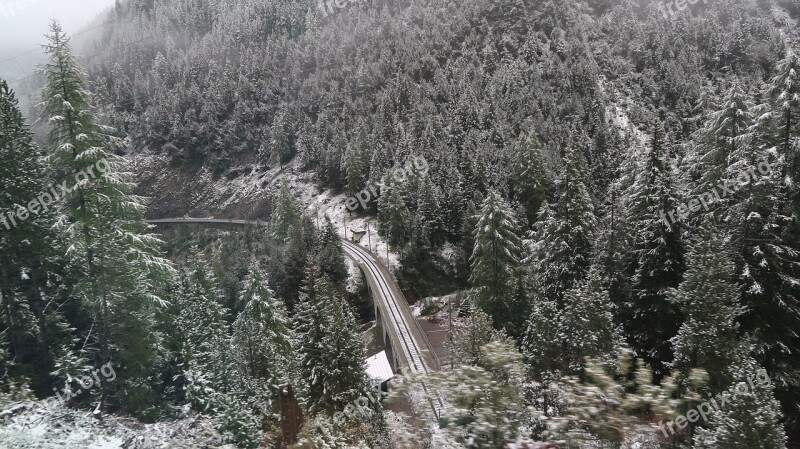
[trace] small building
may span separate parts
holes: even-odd
[[[363,238],[367,233],[367,231],[361,230],[357,230],[351,229],[351,240],[353,243],[360,244],[360,243]]]
[[[386,351],[382,351],[366,360],[366,373],[372,385],[384,392],[388,392],[388,381],[395,377],[387,356]]]

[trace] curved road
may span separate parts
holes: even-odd
[[[343,247],[347,256],[360,266],[366,276],[374,296],[375,301],[382,314],[394,351],[401,353],[400,362],[413,374],[424,374],[440,369],[439,363],[427,338],[414,317],[402,292],[386,267],[368,250],[352,242],[342,239]],[[171,218],[167,219],[147,220],[148,223],[157,225],[184,224],[235,225],[246,226],[269,226],[266,222],[258,221],[203,218]],[[431,395],[423,382],[422,387],[428,397],[434,415],[438,420],[443,404],[438,395]]]

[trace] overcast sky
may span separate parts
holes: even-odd
[[[50,19],[55,18],[60,21],[68,33],[74,32],[81,29],[99,13],[114,4],[114,0],[0,0],[0,59],[8,58],[16,55],[23,51],[33,49],[44,42],[43,35],[47,32]]]

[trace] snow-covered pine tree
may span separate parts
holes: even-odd
[[[285,243],[287,240],[292,229],[296,227],[299,221],[299,214],[295,202],[295,198],[287,182],[284,181],[281,186],[272,211],[271,218],[271,226],[272,235],[278,243]]]
[[[344,164],[343,171],[347,177],[346,193],[348,197],[353,197],[366,187],[367,179],[370,172],[369,167],[370,158],[369,149],[369,138],[368,140],[366,125],[362,123],[358,127],[356,140],[347,146],[343,163]]]
[[[454,156],[448,153],[444,152],[441,170],[438,175],[434,174],[434,181],[438,185],[442,186],[441,191],[441,197],[439,201],[438,220],[445,235],[448,239],[455,240],[461,236],[460,230],[466,211],[466,195],[463,188],[463,177],[458,170]]]
[[[327,276],[334,285],[342,286],[347,279],[348,273],[343,249],[341,241],[330,218],[326,216],[324,225],[320,232],[317,244],[316,259],[321,275]]]
[[[521,393],[525,378],[521,355],[512,342],[503,339],[490,342],[482,347],[479,365],[461,365],[452,370],[428,373],[420,378],[432,389],[440,393],[450,406],[444,408],[440,419],[442,431],[458,443],[448,447],[459,447],[473,449],[491,449],[505,447],[519,437],[522,421],[526,411]]]
[[[778,63],[776,68],[777,74],[771,81],[767,87],[767,93],[772,109],[771,114],[768,114],[768,126],[774,129],[769,135],[768,143],[777,147],[785,162],[782,175],[785,182],[784,187],[788,195],[788,199],[792,201],[791,212],[795,217],[793,225],[787,232],[787,238],[796,241],[800,241],[800,178],[800,58],[792,49],[788,49],[786,57]]]
[[[221,295],[215,276],[197,248],[193,248],[189,266],[183,269],[177,277],[177,287],[173,293],[170,303],[165,309],[162,320],[162,330],[166,337],[164,342],[169,354],[168,365],[172,374],[177,402],[187,401],[198,411],[218,412],[222,404],[222,397],[227,391],[232,379],[230,372],[224,363],[230,350],[229,339],[225,318],[227,313],[221,304]]]
[[[591,358],[599,361],[609,369],[617,365],[620,351],[621,335],[614,321],[613,308],[608,291],[604,288],[602,279],[598,269],[590,269],[587,279],[579,282],[564,295],[564,309],[561,314],[561,320],[559,328],[560,339],[563,343],[563,356],[566,360],[565,371],[578,374],[584,366],[586,358]]]
[[[612,369],[617,365],[621,338],[619,331],[613,320],[613,310],[608,292],[603,286],[599,270],[593,268],[585,280],[580,281],[563,295],[563,310],[557,311],[555,301],[545,299],[537,300],[529,322],[523,348],[533,375],[538,379],[549,379],[558,378],[562,375],[576,375],[581,373],[587,357],[601,361],[607,368]]]
[[[795,183],[800,182],[800,57],[789,47],[785,58],[778,63],[776,69],[777,74],[773,77],[767,88],[767,94],[771,102],[772,110],[771,118],[776,122],[775,144],[787,160],[787,168]]]
[[[730,376],[735,380],[728,388],[714,399],[719,409],[712,413],[706,428],[699,428],[694,438],[694,447],[700,449],[749,449],[757,447],[764,449],[784,449],[786,445],[786,436],[783,429],[781,407],[774,395],[774,386],[767,374],[752,358],[745,356],[743,360],[730,367]]]
[[[688,266],[680,286],[667,292],[669,301],[679,308],[685,319],[677,334],[670,339],[674,349],[673,368],[679,371],[675,375],[683,388],[687,387],[690,371],[697,368],[705,369],[709,376],[707,387],[711,394],[719,393],[733,380],[727,377],[725,371],[736,360],[739,347],[737,318],[744,312],[741,302],[741,290],[735,282],[735,267],[732,261],[727,242],[723,235],[714,229],[713,223],[709,218],[696,233],[693,244],[688,253]]]
[[[441,225],[438,214],[440,207],[438,202],[442,195],[440,187],[433,183],[429,174],[424,172],[409,160],[405,167],[407,171],[406,196],[411,214],[411,219],[408,228],[409,239],[416,234],[416,240],[424,242],[433,240],[434,235],[440,235]]]
[[[673,354],[668,339],[676,334],[681,320],[677,309],[666,299],[666,289],[678,287],[684,268],[683,248],[678,223],[669,222],[669,213],[676,211],[677,201],[671,173],[667,160],[670,154],[663,127],[659,123],[655,126],[650,149],[647,153],[642,175],[634,184],[628,193],[629,215],[628,220],[635,235],[626,271],[632,275],[630,296],[624,305],[621,315],[627,336],[637,353],[655,369],[657,376],[665,375]]]
[[[546,199],[546,183],[547,179],[544,171],[543,158],[541,152],[541,145],[535,133],[531,132],[520,141],[516,150],[518,159],[514,168],[514,174],[511,185],[514,199],[522,204],[525,210],[528,223],[532,224],[536,221],[541,205]]]
[[[759,109],[742,87],[736,80],[720,102],[717,110],[710,112],[704,125],[696,132],[694,153],[690,157],[692,162],[690,169],[695,178],[691,191],[695,196],[714,191],[725,175],[725,171],[734,159],[733,155],[737,148],[748,144],[753,138],[752,127]],[[710,208],[712,212],[725,209],[726,200],[715,202]]]
[[[792,355],[800,351],[800,339],[795,331],[800,327],[800,242],[793,239],[792,226],[796,226],[784,182],[783,159],[776,154],[770,143],[770,130],[756,129],[756,139],[736,147],[724,176],[736,187],[724,217],[732,241],[731,245],[742,292],[742,304],[747,310],[740,320],[743,330],[754,334],[760,345],[754,356],[774,377],[784,399],[800,390],[800,359]]]
[[[289,123],[290,118],[288,113],[283,106],[273,117],[273,122],[269,129],[269,143],[272,155],[281,167],[292,159],[296,152],[294,144],[294,139],[291,133],[291,127]]]
[[[345,299],[326,276],[314,279],[314,273],[309,273],[295,319],[294,342],[299,358],[299,373],[303,395],[304,405],[311,415],[322,413],[330,415],[338,411],[342,411],[346,405],[365,395],[369,389],[364,369],[365,349],[363,342],[358,333],[353,315]]]
[[[303,216],[300,221],[299,225],[292,228],[289,234],[289,240],[284,252],[283,262],[284,272],[282,283],[283,295],[280,296],[290,313],[294,311],[294,307],[298,300],[303,279],[305,265],[310,253],[317,246],[316,235],[317,233],[311,220],[307,217]]]
[[[292,379],[293,371],[293,357],[291,347],[290,325],[282,304],[274,298],[268,287],[263,273],[256,266],[247,274],[240,296],[244,308],[234,322],[231,343],[236,366],[238,386],[237,393],[248,404],[251,412],[259,413],[265,421],[273,417],[277,388]]]
[[[69,350],[71,334],[58,307],[47,307],[47,303],[52,297],[53,289],[61,286],[61,281],[51,274],[56,268],[61,250],[55,225],[59,212],[57,202],[53,195],[42,152],[33,142],[33,133],[25,122],[14,93],[4,80],[0,80],[0,160],[4,161],[0,167],[0,247],[0,325],[7,334],[9,355],[15,362],[8,374],[12,378],[25,371],[35,392],[49,395],[54,360],[64,348]]]
[[[382,235],[386,236],[390,244],[398,244],[402,245],[408,237],[408,228],[409,214],[403,192],[403,184],[399,181],[395,180],[392,176],[387,176],[378,203],[378,218],[380,226],[380,231]]]
[[[557,301],[558,308],[562,307],[561,300],[565,292],[571,288],[588,273],[597,224],[594,208],[578,167],[578,156],[574,150],[569,150],[565,156],[565,170],[557,179],[555,188],[557,195],[555,202],[543,204],[533,232],[531,253],[524,262],[530,273],[530,284],[534,297]]]
[[[173,270],[170,262],[159,256],[161,240],[147,232],[147,226],[143,218],[146,207],[145,199],[133,194],[134,184],[132,174],[126,171],[126,161],[113,153],[122,145],[119,140],[110,135],[111,130],[101,125],[85,86],[85,77],[71,51],[69,41],[58,22],[53,22],[45,50],[50,59],[43,69],[47,80],[42,115],[51,127],[48,139],[50,160],[59,180],[66,180],[70,191],[65,200],[67,221],[65,232],[70,245],[68,256],[72,258],[78,272],[74,292],[91,314],[94,324],[86,336],[94,342],[89,346],[95,367],[109,363],[117,367],[118,379],[112,383],[101,377],[102,392],[98,406],[101,410],[113,402],[116,393],[136,395],[147,389],[145,380],[151,376],[157,344],[157,335],[152,331],[154,307],[164,303],[158,296],[158,281],[166,278]]]
[[[470,365],[477,366],[483,355],[481,348],[490,342],[500,340],[506,337],[502,333],[494,328],[491,319],[487,314],[479,310],[475,310],[460,323],[456,325],[445,343],[445,347],[448,359],[448,363],[454,365]]]
[[[475,232],[475,245],[470,259],[471,267],[470,283],[480,289],[478,293],[478,306],[489,315],[496,326],[502,327],[509,322],[514,314],[523,313],[518,310],[510,310],[508,304],[513,293],[520,259],[521,243],[517,221],[510,206],[497,191],[490,190],[481,207]]]

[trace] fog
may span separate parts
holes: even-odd
[[[58,19],[68,33],[78,31],[105,9],[113,6],[115,0],[0,0],[0,60],[4,60],[33,49],[44,42],[43,35],[47,32],[49,21],[53,18]]]

